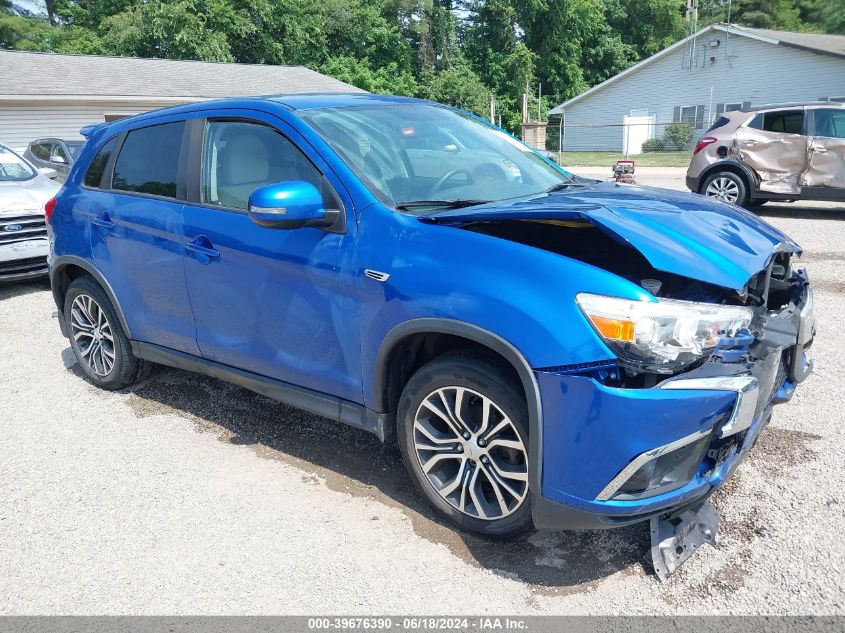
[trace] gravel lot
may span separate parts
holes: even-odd
[[[384,449],[369,435],[302,413],[222,382],[163,367],[131,392],[106,393],[85,383],[53,315],[55,307],[45,284],[20,284],[0,289],[0,614],[298,614],[337,613],[562,614],[637,613],[652,614],[845,613],[842,483],[845,479],[843,366],[845,338],[835,330],[845,311],[845,206],[815,205],[768,205],[760,214],[801,242],[815,289],[820,331],[815,345],[816,371],[790,403],[779,407],[758,446],[715,500],[723,518],[719,548],[704,548],[667,582],[660,584],[641,560],[649,542],[645,525],[605,532],[539,533],[513,543],[487,542],[442,526],[412,490],[396,449]],[[679,187],[678,174],[671,170],[639,172],[641,183]],[[580,170],[603,177],[609,170]]]

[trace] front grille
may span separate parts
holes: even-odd
[[[0,246],[34,239],[47,237],[47,231],[44,216],[41,214],[25,214],[27,215],[7,216],[0,216]]]
[[[37,257],[17,260],[4,262],[0,262],[0,277],[12,275],[16,275],[47,270],[47,260],[45,256]]]

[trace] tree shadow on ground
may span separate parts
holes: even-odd
[[[446,546],[465,562],[485,568],[505,577],[530,583],[535,591],[555,593],[583,591],[586,584],[620,571],[640,574],[651,570],[643,564],[643,556],[648,548],[648,531],[644,524],[614,530],[536,533],[508,541],[489,540],[456,530],[442,521],[414,488],[396,446],[384,446],[371,434],[281,404],[232,384],[175,369],[160,367],[147,380],[128,391],[130,406],[139,417],[173,414],[190,419],[200,431],[216,433],[220,440],[233,444],[253,446],[260,456],[292,464],[303,471],[303,481],[325,483],[329,488],[345,493],[375,499],[405,513],[418,536]],[[67,354],[62,354],[66,367],[77,375],[81,373]]]

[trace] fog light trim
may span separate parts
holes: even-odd
[[[607,501],[643,466],[651,460],[653,460],[664,454],[674,451],[700,439],[710,434],[711,429],[699,431],[662,446],[643,452],[636,457],[611,480],[599,494],[595,499],[599,501]]]

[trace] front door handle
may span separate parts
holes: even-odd
[[[817,146],[812,146],[811,148],[814,153],[826,153],[828,150],[826,148]]]
[[[205,236],[202,235],[185,245],[186,249],[197,255],[199,259],[205,263],[208,263],[212,260],[220,257],[220,251],[214,248],[210,240]]]
[[[106,230],[107,231],[112,231],[115,227],[115,223],[111,221],[107,214],[102,216],[92,216],[91,221],[92,225]]]

